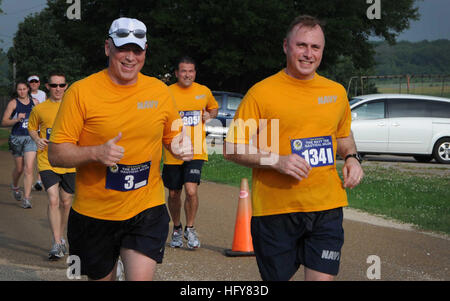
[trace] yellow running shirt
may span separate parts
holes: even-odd
[[[193,146],[194,154],[193,160],[208,160],[206,141],[205,136],[206,134],[204,124],[202,117],[204,111],[218,108],[218,104],[211,92],[210,89],[203,85],[193,82],[191,86],[187,88],[183,88],[176,83],[169,86],[169,88],[173,95],[178,109],[184,125],[187,129],[187,134],[191,137],[191,141]],[[183,161],[175,158],[173,156],[170,152],[165,149],[163,157],[164,164],[179,165],[183,164]]]
[[[29,117],[28,130],[35,131],[39,130],[39,134],[40,138],[49,139],[54,121],[57,113],[60,106],[61,102],[54,102],[49,99],[41,103],[34,107]],[[48,160],[48,146],[44,150],[37,150],[38,166],[39,171],[50,170],[58,174],[73,173],[75,172],[75,168],[63,168],[55,167],[51,166]]]
[[[254,168],[252,175],[252,190],[253,216],[259,216],[298,212],[322,211],[347,205],[347,197],[336,169],[336,138],[346,137],[350,135],[351,119],[351,113],[345,89],[341,85],[316,74],[312,80],[299,80],[287,75],[284,69],[277,73],[254,85],[248,92],[240,105],[227,135],[226,142],[241,144],[256,140],[254,134],[262,135],[267,133],[268,140],[263,142],[262,136],[258,136],[258,143],[261,149],[267,150],[270,145],[273,152],[282,155],[296,153],[306,158],[313,168],[306,179],[299,181],[290,176],[282,174],[272,169]]]
[[[73,209],[82,214],[99,219],[112,220],[126,220],[149,208],[165,203],[164,190],[160,173],[160,162],[163,143],[170,144],[172,140],[181,130],[180,126],[171,131],[172,122],[181,125],[180,117],[167,86],[159,80],[139,73],[136,84],[126,86],[118,85],[111,81],[106,69],[73,84],[66,92],[55,121],[50,139],[54,143],[71,143],[81,146],[102,145],[122,132],[122,138],[116,143],[124,148],[124,156],[115,167],[107,167],[99,162],[77,166],[76,187]]]

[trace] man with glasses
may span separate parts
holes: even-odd
[[[182,122],[167,86],[160,80],[140,73],[145,61],[147,45],[146,26],[139,20],[128,18],[119,18],[112,22],[104,48],[109,63],[107,68],[72,84],[65,95],[53,126],[49,147],[49,161],[53,166],[77,168],[76,183],[76,192],[68,222],[68,238],[71,254],[80,257],[81,273],[94,280],[115,280],[119,254],[122,260],[127,280],[152,280],[157,263],[162,262],[168,232],[169,216],[165,204],[164,189],[160,174],[160,161],[163,144],[180,159],[187,161],[192,159],[192,145],[181,134]]]
[[[32,97],[38,100],[40,104],[41,103],[44,102],[47,98],[47,96],[45,92],[39,89],[40,85],[40,78],[35,74],[33,74],[29,76],[27,80],[29,84],[30,88],[31,92],[30,90],[31,97]]]
[[[40,85],[40,80],[39,76],[35,74],[31,74],[27,79],[27,81],[30,87],[30,93],[31,97],[37,99],[39,103],[40,103],[44,102],[47,98],[47,96],[45,92],[39,89]],[[32,187],[38,191],[42,191],[42,183],[41,178],[39,172],[37,175],[37,180],[34,186]]]
[[[48,160],[48,144],[53,124],[67,86],[65,75],[60,72],[54,72],[50,74],[46,87],[49,92],[50,96],[47,100],[33,108],[29,119],[28,130],[30,135],[35,142],[38,148],[38,167],[44,187],[47,193],[49,201],[47,214],[53,237],[53,245],[48,255],[49,260],[56,260],[63,257],[66,251],[66,243],[64,239],[64,233],[67,223],[68,216],[75,188],[75,168],[60,168],[51,166]]]

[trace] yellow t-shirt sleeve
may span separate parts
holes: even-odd
[[[75,83],[67,91],[64,96],[53,126],[50,141],[54,143],[68,143],[77,144],[83,125],[85,116],[82,104],[80,102],[79,92]]]
[[[261,113],[257,103],[250,91],[244,98],[236,111],[235,116],[229,127],[229,129],[225,141],[230,143],[239,144],[249,144],[251,138],[257,134],[259,121],[260,119]]]
[[[207,100],[208,98],[206,109],[209,110],[216,109],[218,108],[218,104],[211,91],[208,88],[207,96]]]
[[[343,101],[347,102],[346,103],[344,110],[345,110],[343,114],[342,113],[342,118],[339,123],[336,134],[336,138],[342,138],[347,137],[350,135],[351,127],[351,111],[347,96],[345,92],[344,93],[342,97],[343,97]]]
[[[31,131],[35,131],[39,130],[39,120],[38,115],[36,109],[36,107],[34,107],[31,112],[28,121],[28,130]]]
[[[170,144],[174,137],[176,137],[182,130],[183,123],[181,119],[175,104],[175,102],[171,93],[170,92],[170,96],[167,102],[169,107],[168,111],[169,113],[167,119],[167,121],[164,128],[163,137],[163,144],[168,145],[166,144]]]

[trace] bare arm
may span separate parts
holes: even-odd
[[[214,109],[206,110],[205,111],[203,114],[202,118],[204,122],[208,122],[207,121],[216,117],[218,113],[218,108]]]
[[[273,169],[282,174],[285,174],[293,177],[299,181],[307,177],[311,168],[309,164],[301,157],[295,154],[293,154],[282,156],[272,153],[264,152],[253,146],[246,144],[235,144],[228,142],[224,143],[223,154],[225,159],[250,168],[264,168]]]
[[[357,186],[363,178],[364,174],[360,163],[356,158],[350,157],[345,162],[343,167],[344,187],[353,188]],[[357,150],[352,131],[348,137],[341,138],[337,138],[337,153],[344,159],[347,155],[357,153]]]
[[[166,149],[170,151],[171,153],[176,159],[185,161],[189,161],[193,159],[193,147],[190,139],[187,135],[184,126],[183,129],[181,133],[174,138],[170,144],[166,144],[164,145]]]
[[[16,123],[21,121],[21,119],[25,118],[26,114],[24,113],[19,113],[16,118],[10,118],[11,115],[16,108],[16,102],[13,98],[8,104],[4,112],[2,120],[1,125],[5,127],[9,127],[15,125]]]
[[[48,144],[49,140],[39,137],[39,135],[37,131],[32,130],[28,130],[29,134],[31,137],[35,142],[38,147],[38,149],[42,150],[46,148]]]
[[[98,162],[108,166],[112,166],[121,160],[124,154],[124,148],[116,144],[121,139],[122,135],[120,132],[117,136],[100,145],[92,146],[80,146],[70,143],[50,143],[49,146],[48,155],[49,161],[52,166],[59,167],[70,168],[93,162]]]

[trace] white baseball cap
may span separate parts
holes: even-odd
[[[28,77],[27,81],[30,82],[31,80],[35,80],[39,81],[39,77],[35,75]]]
[[[126,44],[131,43],[137,44],[139,46],[144,50],[147,42],[146,35],[146,27],[144,23],[136,19],[130,18],[121,17],[113,21],[109,30],[109,35],[113,40],[115,46],[119,47]]]

